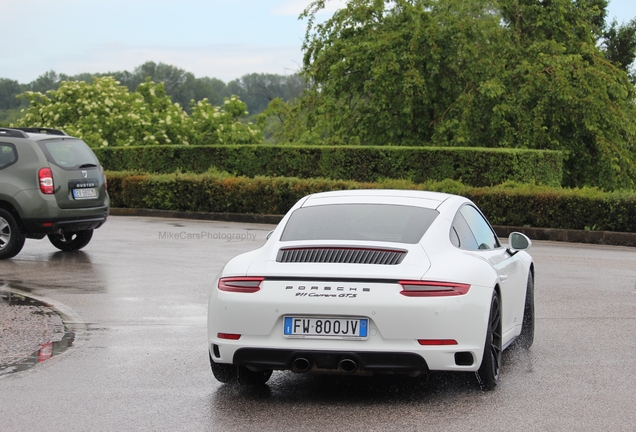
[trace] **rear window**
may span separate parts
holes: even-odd
[[[74,169],[95,167],[99,166],[99,162],[93,152],[83,141],[76,139],[65,139],[61,140],[44,140],[38,142],[49,162],[54,164],[61,168],[70,170]]]
[[[299,208],[293,212],[282,234],[281,241],[316,240],[355,240],[393,242],[414,244],[418,242],[439,214],[436,210],[410,206],[378,204],[338,204],[336,205],[322,205]]]

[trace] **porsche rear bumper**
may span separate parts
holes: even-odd
[[[349,282],[340,284],[305,281],[284,282],[269,279],[265,281],[258,292],[250,293],[227,292],[214,289],[210,299],[208,314],[208,333],[209,351],[215,363],[229,363],[250,366],[256,369],[272,369],[295,370],[294,361],[299,358],[306,360],[312,370],[338,370],[340,361],[346,359],[354,361],[358,372],[403,372],[436,370],[459,371],[474,371],[479,368],[483,355],[492,291],[490,287],[472,286],[467,294],[448,297],[409,297],[399,294],[402,288],[395,282]],[[360,317],[368,319],[369,331],[368,337],[362,340],[299,338],[286,337],[284,333],[284,320],[285,316],[314,317]],[[339,284],[346,289],[333,297],[322,294],[334,291]],[[314,296],[301,294],[314,287]],[[435,344],[435,340],[455,342],[451,344]],[[332,291],[323,291],[323,286],[332,286]],[[235,335],[236,340],[226,339],[227,334]],[[422,340],[433,341],[433,344],[420,344]],[[297,287],[307,287],[305,291]]]

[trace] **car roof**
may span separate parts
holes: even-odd
[[[302,207],[318,205],[343,204],[379,204],[408,205],[435,209],[444,202],[450,199],[462,199],[462,197],[444,193],[414,190],[372,189],[367,189],[363,190],[348,190],[324,192],[310,195],[302,205]]]

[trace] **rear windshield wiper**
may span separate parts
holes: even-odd
[[[80,170],[82,168],[93,168],[97,167],[97,165],[92,163],[86,163],[79,166]]]

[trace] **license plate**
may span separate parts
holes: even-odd
[[[73,189],[73,195],[74,199],[82,199],[93,198],[97,197],[97,192],[95,188],[83,188],[81,189]]]
[[[358,318],[341,318],[319,317],[284,317],[284,336],[292,338],[317,338],[340,339],[366,339],[368,336],[368,319]]]

